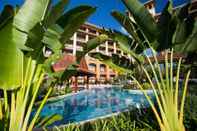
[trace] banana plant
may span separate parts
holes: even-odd
[[[51,91],[52,91],[53,85],[50,85],[47,93],[41,103],[38,107],[36,112],[33,118],[30,118],[34,104],[46,72],[45,64],[47,60],[43,54],[43,49],[49,48],[57,55],[61,50],[66,41],[70,38],[73,34],[85,21],[91,14],[95,12],[96,8],[89,6],[85,5],[79,6],[68,11],[64,13],[64,7],[68,5],[68,0],[62,0],[57,3],[58,4],[52,5],[50,0],[26,0],[20,9],[15,9],[11,6],[7,5],[4,9],[0,15],[1,22],[0,23],[0,37],[1,41],[0,46],[0,59],[3,60],[0,64],[0,87],[4,92],[4,96],[3,101],[0,102],[0,130],[21,131],[31,130],[33,129],[41,111]]]
[[[96,59],[97,59],[103,63],[109,66],[111,66],[109,67],[117,71],[119,74],[132,73],[132,69],[134,66],[133,62],[129,59],[123,56],[121,58],[119,55],[113,54],[112,57],[108,56],[98,52],[93,52],[88,54],[90,55],[90,56]]]
[[[150,47],[154,48],[157,51],[163,51],[167,49],[173,48],[175,52],[185,53],[188,54],[192,53],[196,53],[196,44],[195,46],[197,36],[196,23],[195,19],[189,14],[190,7],[190,3],[187,4],[179,9],[172,11],[172,2],[170,1],[167,3],[160,16],[157,22],[144,6],[139,1],[135,0],[121,0],[127,8],[130,14],[132,14],[133,20],[126,15],[118,11],[112,11],[111,15],[119,22],[121,26],[123,26],[129,35],[126,35],[121,33],[117,33],[117,31],[107,31],[108,36],[112,39],[115,40],[122,50],[126,53],[130,54],[133,58],[139,62],[143,63],[143,58],[138,59],[137,54],[141,54],[142,52]]]

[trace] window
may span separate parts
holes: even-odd
[[[106,70],[106,66],[102,64],[100,66],[100,72],[105,72]]]
[[[96,70],[96,64],[92,63],[90,64],[89,65],[89,70],[93,72],[97,71]]]

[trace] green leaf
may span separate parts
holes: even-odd
[[[12,6],[10,5],[5,5],[3,10],[0,15],[0,29],[3,25],[7,24],[5,23],[8,22],[12,17],[13,19],[14,14],[14,10]]]
[[[78,65],[77,67],[76,63],[69,65],[68,68],[66,68],[64,72],[62,74],[60,80],[61,81],[67,80],[72,76],[76,75],[78,71],[77,69]]]
[[[35,127],[44,127],[48,126],[57,121],[60,121],[62,118],[62,116],[57,114],[54,114],[50,116],[47,116],[41,120],[37,126]]]
[[[122,51],[131,55],[137,62],[141,63],[143,60],[141,56],[135,53],[136,48],[135,50],[130,49],[133,47],[136,47],[137,45],[133,45],[133,44],[137,44],[133,42],[132,38],[131,38],[128,36],[123,34],[123,33],[116,31],[110,32],[108,31],[107,33],[111,39],[112,38],[115,41],[117,41],[117,43]],[[140,49],[141,48],[143,48],[138,45],[138,51],[140,50],[141,51],[137,53],[142,53],[143,49]]]
[[[49,13],[50,14],[46,17],[45,24],[46,22],[46,27],[50,26],[54,24],[55,24],[56,21],[60,18],[63,13],[65,9],[66,5],[68,5],[69,1],[70,0],[60,0],[57,4],[53,6]]]
[[[48,8],[49,0],[26,0],[25,2],[14,18],[14,26],[15,26],[19,29],[23,31],[28,32],[38,23],[42,21],[44,19],[47,8]]]
[[[63,46],[63,43],[60,43],[59,39],[61,36],[61,32],[62,34],[63,30],[60,26],[56,25],[54,25],[49,28],[47,30],[44,35],[44,37],[42,41],[44,44],[45,42],[45,45],[53,51],[56,52],[60,50]]]
[[[196,20],[194,27],[194,28],[191,35],[190,35],[182,48],[182,52],[197,52],[197,22]]]
[[[158,31],[155,20],[153,18],[149,12],[144,6],[145,5],[141,4],[138,0],[122,0],[122,1],[128,9],[134,18],[137,24],[143,32],[146,37],[150,43],[154,42],[157,37],[158,33]]]
[[[107,39],[108,41],[108,36],[104,34],[101,35],[96,37],[90,40],[85,44],[83,46],[83,51],[81,52],[78,51],[76,57],[77,55],[77,61],[80,61],[82,57],[83,57],[89,52],[94,49],[101,44],[103,44]]]
[[[194,22],[195,22],[193,18],[189,15],[189,10],[190,4],[188,4],[186,5],[180,9],[179,8],[177,12],[176,10],[177,16],[177,23],[176,30],[173,36],[173,44],[183,44],[191,33],[192,33],[192,30],[194,26]]]
[[[43,63],[44,59],[45,59],[44,56],[43,51],[44,43],[43,45],[42,41],[44,34],[44,30],[42,26],[38,23],[39,24],[35,24],[37,25],[29,31],[29,33],[27,43],[26,45],[31,48],[33,49],[33,51],[28,53],[27,56],[31,56],[32,58],[32,59],[36,60],[38,64]]]
[[[132,24],[134,24],[131,19],[127,16],[126,16],[120,12],[116,11],[114,11],[110,14],[127,30],[127,31],[137,43],[142,44],[142,43],[141,39],[140,39],[135,31],[136,31],[134,25]]]
[[[133,71],[123,68],[125,67],[120,67],[124,65],[117,65],[114,63],[113,62],[112,58],[114,57],[107,56],[101,53],[95,52],[93,53],[89,53],[89,57],[90,56],[96,59],[97,59],[103,63],[109,66],[113,69],[120,73],[121,74],[130,73]]]
[[[22,78],[23,58],[23,54],[19,48],[17,48],[16,41],[19,42],[24,43],[24,41],[18,37],[16,39],[15,35],[19,32],[12,26],[12,22],[11,20],[8,24],[3,27],[0,31],[0,41],[1,39],[0,46],[0,58],[2,61],[0,64],[0,88],[2,89],[9,90],[14,89],[18,87],[22,84]],[[20,39],[17,39],[18,38]]]
[[[67,12],[62,16],[61,16],[59,20],[58,18],[57,24],[59,24],[63,29],[64,27],[64,33],[63,31],[62,36],[60,40],[63,43],[65,43],[65,41],[69,40],[78,29],[87,19],[90,15],[96,11],[96,8],[89,6],[83,5],[72,9]]]
[[[164,9],[158,21],[158,29],[160,29],[159,35],[158,36],[157,41],[159,44],[157,48],[155,49],[158,51],[164,50],[172,47],[172,38],[176,27],[176,23],[174,19],[175,19],[177,18],[173,18],[173,16],[168,12],[168,8],[170,3],[168,1],[168,3]]]

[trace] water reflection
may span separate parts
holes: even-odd
[[[126,90],[122,90],[114,88],[109,88],[104,89],[94,89],[86,91],[81,92],[72,96],[70,96],[63,98],[58,101],[51,103],[46,104],[44,108],[41,113],[41,116],[46,116],[54,114],[59,114],[63,116],[62,120],[55,123],[52,125],[58,125],[65,124],[71,122],[77,122],[90,119],[101,116],[104,116],[114,112],[123,111],[130,108],[134,107],[149,106],[143,94],[139,93],[133,93]]]

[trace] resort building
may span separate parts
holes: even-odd
[[[102,33],[102,28],[95,25],[88,23],[84,23],[80,28],[73,36],[68,43],[65,44],[64,53],[65,51],[67,55],[68,54],[75,56],[77,51],[81,51],[83,50],[82,45],[85,44],[86,44],[86,42],[96,37]],[[88,66],[88,70],[94,73],[96,75],[89,78],[89,83],[109,83],[113,81],[114,79],[118,74],[117,72],[109,68],[110,67],[106,65],[95,59],[91,57],[87,54],[85,57],[85,60]],[[95,49],[90,52],[99,52],[104,54],[110,56],[113,54],[118,54],[122,56],[131,57],[121,51],[116,43],[117,42],[111,41],[113,40],[109,40],[99,46]],[[78,83],[84,83],[84,77],[80,77],[79,75],[78,79]]]

